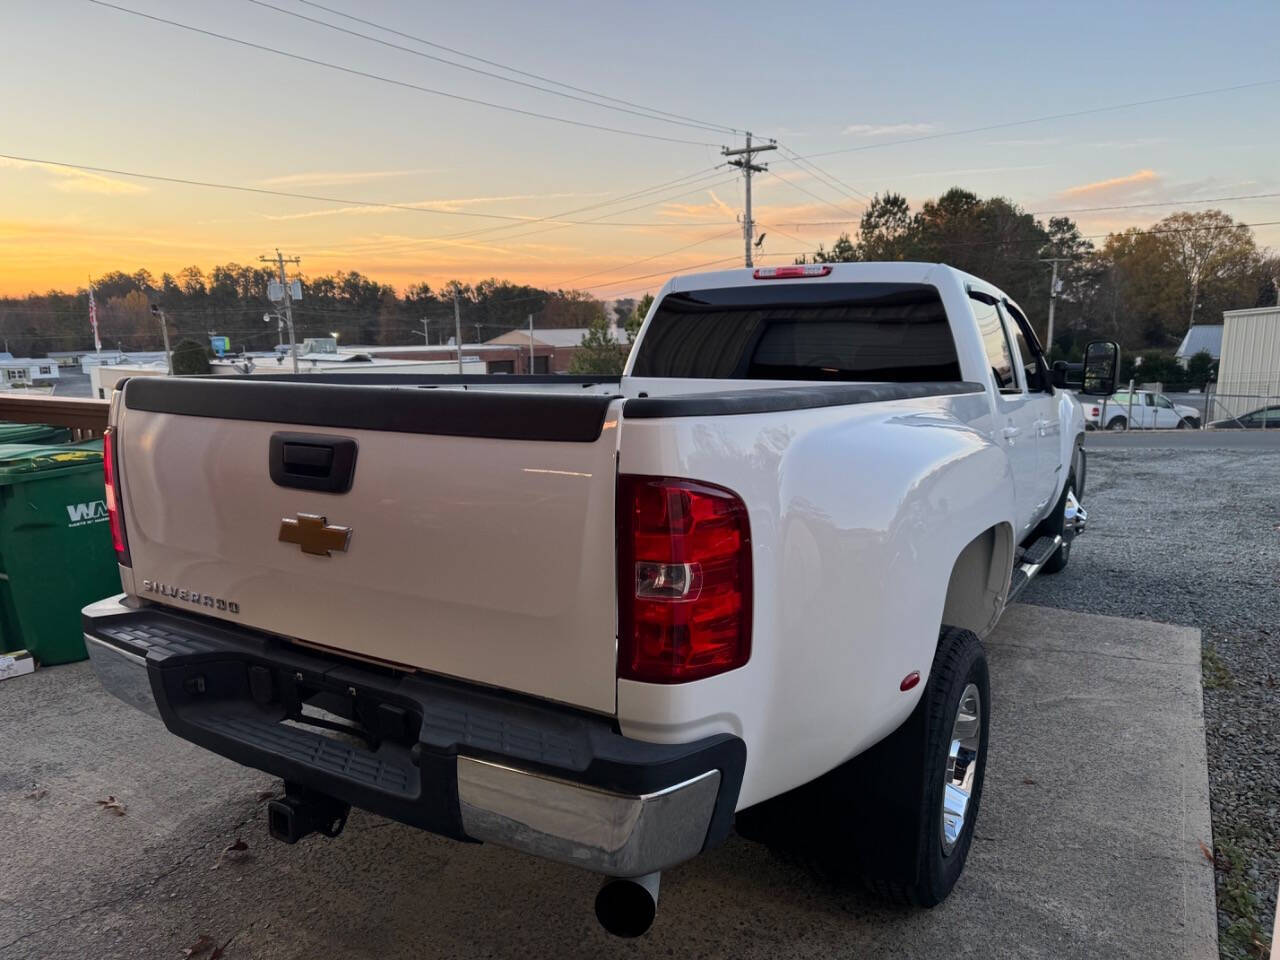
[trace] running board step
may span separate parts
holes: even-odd
[[[1039,538],[1024,548],[1019,550],[1015,568],[1012,575],[1006,603],[1011,603],[1030,582],[1063,544],[1063,538],[1058,536]]]
[[[1049,560],[1062,543],[1062,538],[1058,536],[1042,536],[1028,546],[1020,561],[1023,566],[1028,565],[1041,566]]]

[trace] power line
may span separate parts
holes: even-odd
[[[739,261],[740,256],[735,255],[690,265],[680,269],[680,274],[706,267]],[[640,280],[672,275],[671,271],[660,271],[655,273],[628,278],[595,285],[597,287],[605,287]],[[760,256],[789,257],[807,255],[813,251],[781,251],[764,254]],[[624,293],[629,293],[633,291],[623,291],[619,293],[609,295],[616,299]]]
[[[694,174],[687,175],[661,184],[617,197],[607,201],[602,201],[543,217],[527,219],[520,224],[507,224],[440,236],[432,239],[443,240],[468,238],[517,227],[552,221],[559,221],[564,217],[623,202],[660,191],[676,185],[688,185],[695,182],[700,183],[718,174],[720,167],[725,166],[721,164]],[[651,202],[642,205],[615,212],[608,215],[616,215],[653,205]],[[653,203],[676,198],[685,194],[678,194]],[[591,223],[605,218],[593,218]]]
[[[139,11],[102,0],[86,0],[95,5],[202,35],[354,76],[370,79],[416,91],[517,114],[595,130],[671,143],[701,146],[719,146],[714,143],[677,138],[597,124],[543,113],[440,90],[411,82],[397,79],[272,47]]]
[[[1228,196],[1209,198],[1142,202],[1127,204],[1049,210],[1027,211],[1030,216],[1038,216],[1111,211],[1164,206],[1180,206],[1192,204],[1215,203],[1222,202],[1280,198],[1280,193],[1259,193],[1257,194]],[[819,221],[795,221],[790,223],[793,227],[812,226],[832,226],[860,222],[859,220],[833,220]]]
[[[1280,193],[1259,193],[1261,194],[1243,195],[1198,199],[1142,202],[1109,206],[1104,206],[1054,210],[1033,211],[1031,215],[1047,215],[1092,212],[1120,210],[1159,206],[1178,206],[1188,204],[1213,203],[1244,200],[1276,198],[1280,197]]]
[[[801,244],[806,244],[805,240],[783,230],[774,224],[772,224],[761,222],[761,226],[766,227],[770,230],[776,232],[789,239]]]
[[[829,200],[820,196],[816,193],[782,176],[774,171],[769,171],[772,176],[796,190],[802,192],[815,199],[824,205],[830,207],[840,213],[845,214],[850,214],[850,212],[835,204]],[[856,219],[848,221],[839,221],[842,222],[857,222]]]
[[[520,75],[601,99],[672,118],[687,121],[708,127],[714,127],[733,134],[741,134],[740,129],[702,121],[683,115],[661,110],[552,79],[545,76],[519,69],[416,36],[402,31],[355,16],[310,0],[299,0],[299,2],[358,23],[438,49]]]
[[[174,184],[323,202],[358,207],[385,208],[427,214],[513,221],[517,225],[543,222],[548,218],[536,218],[468,211],[444,210],[396,202],[363,200],[294,192],[147,173],[55,160],[0,153],[0,158],[15,161]],[[705,226],[705,224],[611,223],[607,226]],[[600,225],[599,221],[589,220],[580,221],[564,220],[559,222],[569,225]]]
[[[1032,118],[1010,121],[951,131],[946,131],[919,136],[812,153],[803,158],[809,159],[882,148],[1008,128],[1164,103],[1272,85],[1280,84],[1280,78],[1277,78],[1186,93],[1072,111]]]
[[[633,109],[601,102],[499,74],[417,50],[275,5],[264,0],[247,0],[247,2],[348,35],[416,56],[494,79],[601,108],[608,109],[648,119],[716,133],[735,133],[733,129],[727,126],[686,119],[671,119],[671,115],[661,116],[645,108]],[[353,17],[352,19],[398,35],[404,35],[385,26]],[[419,38],[410,38],[420,43],[431,43]]]
[[[594,285],[594,287],[607,287],[660,276],[670,276],[672,271],[659,271],[649,274],[630,277]],[[741,257],[733,255],[695,264],[682,268],[680,272],[684,272],[718,264],[738,261]]]
[[[612,267],[582,275],[559,282],[557,286],[562,286],[605,273],[625,269],[638,264],[650,261],[695,247],[716,240],[735,235],[738,231],[735,229],[699,240],[683,246],[646,257],[634,260]]]
[[[511,234],[496,238],[495,242],[502,243],[564,229],[575,225],[598,226],[636,226],[690,228],[702,228],[720,225],[726,221],[705,221],[682,223],[657,222],[641,224],[618,222],[605,222],[607,218],[665,203],[736,181],[736,176],[710,183],[700,183],[693,189],[648,200],[644,203],[603,214],[583,221],[554,221],[552,226]],[[434,243],[446,243],[452,239],[471,237],[504,229],[516,229],[526,224],[509,224],[499,227],[467,233],[428,237],[377,247],[378,252],[384,253],[415,248]],[[529,225],[543,222],[549,218],[527,221]]]
[[[803,157],[784,145],[780,145],[785,154],[783,159],[798,167],[802,164],[815,176],[837,192],[863,206],[873,198]]]
[[[1106,239],[1112,237],[1173,235],[1206,231],[1213,232],[1238,229],[1280,225],[1280,220],[1246,223],[1235,223],[1228,225],[1179,228],[1149,229],[1131,228],[1127,230],[1087,235],[1079,235],[1079,239]],[[1029,242],[1017,239],[997,239],[999,240],[949,241],[938,244],[938,248],[1010,245]]]

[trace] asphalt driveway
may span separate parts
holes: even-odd
[[[204,753],[168,734],[158,723],[102,693],[86,664],[52,668],[0,684],[0,821],[5,825],[0,876],[0,958],[158,958],[210,957],[217,944],[227,958],[558,957],[828,957],[1209,958],[1217,955],[1212,870],[1203,850],[1211,843],[1201,704],[1199,632],[1192,629],[1023,606],[1012,608],[989,643],[993,678],[992,745],[987,785],[968,871],[951,899],[931,912],[890,911],[857,891],[833,888],[759,846],[734,837],[722,849],[665,874],[658,923],[644,939],[614,941],[596,926],[591,907],[597,880],[584,872],[490,846],[461,845],[357,812],[337,841],[312,837],[291,848],[266,838],[263,798],[277,786],[271,778]]]

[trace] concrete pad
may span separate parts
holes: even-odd
[[[0,958],[174,957],[204,934],[226,943],[226,959],[317,957],[828,957],[1209,958],[1217,956],[1212,870],[1199,844],[1211,845],[1200,679],[1199,632],[1193,629],[1018,605],[988,642],[993,680],[992,741],[986,791],[967,872],[950,900],[932,911],[891,911],[858,892],[834,889],[740,838],[664,876],[659,921],[647,936],[635,942],[614,941],[597,928],[590,908],[597,880],[582,872],[490,846],[459,845],[357,812],[340,840],[311,838],[292,848],[267,840],[259,794],[275,783],[169,736],[160,725],[102,693],[85,664],[53,668],[0,685]],[[109,794],[127,805],[120,817],[95,803]],[[239,836],[250,845],[245,853],[221,852]]]

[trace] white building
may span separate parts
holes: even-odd
[[[359,355],[333,354],[313,354],[299,357],[299,374],[456,374],[458,369],[456,360],[409,361],[388,359],[358,359]],[[152,363],[123,363],[95,365],[90,370],[91,396],[107,399],[121,380],[134,377],[168,375],[167,363],[162,359]],[[292,370],[287,358],[278,364],[274,354],[255,354],[243,357],[212,360],[210,366],[213,374],[219,376],[258,376],[291,374]],[[486,370],[484,360],[463,357],[463,374],[484,374]]]
[[[50,385],[59,378],[58,364],[54,359],[15,358],[3,352],[0,356],[0,390],[16,387],[46,386]]]
[[[1221,355],[1216,392],[1218,416],[1237,416],[1276,401],[1280,396],[1280,306],[1225,311]]]
[[[91,365],[88,371],[91,389],[91,396],[101,399],[107,399],[120,380],[127,378],[145,376],[164,376],[168,374],[167,364],[163,359],[158,362],[97,364]]]
[[[1221,358],[1222,343],[1224,327],[1220,324],[1195,324],[1188,330],[1175,354],[1175,358],[1185,367],[1192,356],[1202,352],[1207,352],[1215,362]]]
[[[301,354],[298,359],[298,371],[300,375],[323,373],[328,374],[454,374],[459,373],[457,360],[405,360],[381,358],[364,353],[339,353],[317,352]],[[228,358],[211,361],[212,372],[219,376],[292,374],[292,365],[287,355],[250,355],[246,357]],[[462,374],[486,374],[486,365],[482,359],[463,356]]]
[[[152,364],[157,362],[166,363],[166,354],[162,351],[141,351],[123,352],[116,350],[105,350],[100,353],[91,351],[80,354],[80,366],[83,373],[88,375],[93,367],[101,365],[134,364]]]

